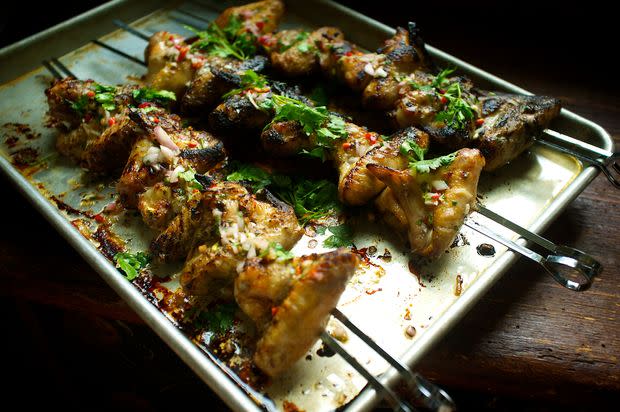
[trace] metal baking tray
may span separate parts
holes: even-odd
[[[187,33],[179,19],[197,27],[205,24],[174,10],[178,8],[211,20],[224,8],[239,2],[166,3],[162,1],[133,1],[117,0],[1,50],[0,97],[0,167],[16,187],[103,278],[186,363],[234,410],[259,410],[257,403],[200,348],[183,334],[165,313],[149,302],[136,287],[129,283],[86,237],[70,222],[77,217],[60,210],[49,198],[61,196],[64,203],[79,209],[101,210],[115,190],[110,182],[89,179],[83,171],[54,153],[55,131],[45,127],[46,104],[43,92],[52,77],[39,63],[44,59],[57,56],[80,78],[92,78],[103,83],[120,83],[144,74],[144,68],[87,42],[97,38],[138,57],[142,55],[145,42],[115,28],[111,20],[120,18],[147,33],[163,30]],[[416,266],[417,277],[410,272],[408,255],[401,245],[371,223],[356,233],[355,242],[357,248],[375,246],[380,254],[387,248],[392,254],[391,262],[375,257],[356,274],[341,299],[339,308],[386,349],[413,367],[499,278],[518,257],[500,245],[466,228],[461,232],[470,244],[455,247],[435,262]],[[485,174],[481,180],[480,191],[486,206],[534,232],[540,232],[577,196],[598,173],[596,168],[583,165],[574,158],[535,145],[531,150],[494,174]],[[346,403],[349,411],[369,410],[378,400],[375,391],[341,359],[316,356],[317,345],[310,352],[312,360],[302,360],[284,376],[274,381],[265,391],[280,409],[285,399],[306,410],[333,409]],[[345,7],[328,1],[315,0],[288,4],[284,27],[313,27],[332,25],[342,28],[349,39],[371,50],[394,33],[393,29]],[[607,150],[612,148],[612,139],[601,127],[567,110],[562,110],[561,116],[552,125],[554,129]],[[428,50],[441,65],[453,64],[484,88],[520,93],[529,92],[428,45]],[[394,384],[398,376],[383,361],[352,337],[344,346],[386,383]],[[125,224],[115,228],[132,249],[144,249],[151,234],[144,231],[138,221],[127,217]],[[16,151],[34,147],[47,168],[19,168],[14,165]],[[9,138],[16,133],[16,124],[28,124],[35,139],[21,139],[16,143]],[[474,247],[482,242],[493,244],[497,252],[492,258],[479,256]],[[511,232],[478,216],[480,222],[507,237],[517,239]],[[304,237],[293,251],[299,254],[309,251],[308,238]],[[418,331],[413,339],[403,332],[410,325]],[[457,275],[463,283],[460,296],[455,295]],[[83,194],[96,193],[95,198],[85,205]],[[173,281],[165,286],[172,289],[178,286]],[[168,275],[176,269],[162,268]]]

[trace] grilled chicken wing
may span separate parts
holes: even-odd
[[[373,175],[366,166],[370,164],[382,165],[397,170],[405,169],[408,164],[408,159],[400,153],[401,145],[408,140],[414,141],[419,146],[425,150],[429,145],[429,135],[413,127],[409,127],[392,135],[388,140],[371,148],[364,154],[344,173],[340,174],[339,187],[339,195],[342,202],[349,205],[364,205],[377,195],[387,186]]]
[[[186,39],[178,35],[167,32],[158,32],[152,36],[145,52],[148,69],[146,80],[152,87],[173,91],[177,96],[183,111],[196,113],[203,109],[212,107],[222,95],[232,87],[224,81],[222,76],[216,76],[214,72],[221,71],[239,73],[249,69],[260,71],[265,65],[265,59],[260,56],[243,61],[230,57],[224,57],[213,55],[206,55],[191,45],[195,38]],[[265,0],[238,7],[227,8],[214,22],[222,29],[228,27],[233,17],[239,20],[240,26],[236,33],[224,32],[230,36],[246,36],[248,41],[255,42],[264,34],[273,31],[277,26],[284,11],[283,3],[279,0]]]
[[[50,109],[49,114],[56,122],[64,125],[57,141],[57,149],[63,154],[71,158],[88,170],[105,173],[122,167],[140,130],[128,117],[128,105],[134,104],[133,92],[138,86],[129,86],[109,87],[114,90],[106,92],[102,95],[101,86],[91,80],[81,81],[69,78],[55,82],[46,92]],[[103,95],[109,99],[104,107],[98,100]]]
[[[254,358],[255,364],[268,375],[275,376],[281,373],[302,357],[316,341],[326,325],[331,311],[336,305],[358,263],[358,257],[351,252],[341,249],[330,253],[300,257],[285,262],[256,258],[247,261],[235,282],[234,294],[238,304],[245,313],[255,321],[262,335],[258,342]]]
[[[197,131],[190,127],[182,128],[176,116],[160,111],[146,113],[139,109],[132,109],[130,116],[142,129],[145,136],[134,145],[117,187],[121,202],[127,207],[134,208],[138,205],[138,195],[151,186],[167,177],[177,182],[179,173],[191,170],[202,175],[226,158],[226,154],[222,142],[207,132]],[[162,134],[169,140],[166,145],[162,144]]]
[[[463,223],[465,217],[475,206],[478,180],[485,162],[478,149],[460,149],[449,165],[440,167],[429,173],[420,173],[413,170],[398,171],[384,166],[369,164],[368,168],[376,177],[387,185],[386,190],[392,193],[382,194],[377,200],[376,206],[382,214],[388,215],[386,221],[399,231],[406,228],[408,238],[412,252],[423,256],[436,257],[450,246]]]
[[[504,94],[495,94],[481,97],[482,115],[485,121],[477,132],[476,147],[480,150],[486,161],[485,170],[489,171],[494,170],[508,163],[533,144],[534,138],[538,136],[560,112],[561,106],[559,100],[541,96],[527,96]]]
[[[303,232],[291,207],[267,193],[263,200],[250,193],[238,183],[223,182],[203,192],[201,203],[203,218],[201,225],[214,227],[209,233],[219,233],[219,236],[203,239],[195,238],[194,247],[184,268],[180,280],[184,289],[193,295],[204,296],[227,285],[231,286],[237,274],[237,270],[246,258],[256,256],[274,244],[279,244],[288,251],[301,237]],[[218,285],[217,289],[212,285],[213,281]]]

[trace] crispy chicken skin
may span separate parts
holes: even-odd
[[[165,32],[158,32],[152,36],[145,51],[145,56],[148,68],[146,82],[155,88],[173,91],[177,96],[183,111],[197,113],[202,109],[212,107],[222,95],[232,87],[215,74],[216,71],[242,72],[248,69],[259,71],[265,66],[265,58],[260,56],[244,61],[240,61],[233,58],[205,55],[191,47],[192,38],[186,39],[176,34]],[[264,34],[275,30],[284,12],[283,2],[279,0],[266,0],[237,7],[228,8],[215,20],[215,24],[223,28],[227,26],[232,16],[236,17],[242,22],[238,34],[250,33],[255,41]]]
[[[535,139],[550,123],[560,113],[561,105],[559,100],[541,96],[525,96],[505,94],[496,94],[481,97],[482,114],[485,120],[479,132],[475,147],[479,149],[486,160],[485,171],[492,171],[508,163],[532,145]]]
[[[238,269],[246,257],[253,257],[268,249],[270,245],[278,243],[287,250],[294,246],[303,234],[294,212],[289,205],[278,200],[268,193],[261,199],[250,193],[238,183],[223,182],[203,193],[202,204],[204,218],[200,224],[206,226],[210,224],[215,228],[208,233],[219,233],[218,238],[195,239],[194,247],[184,268],[180,280],[184,289],[191,294],[203,296],[208,295],[226,284],[231,287]],[[217,284],[217,289],[212,285],[213,281]]]
[[[474,209],[479,177],[485,162],[478,149],[460,149],[452,163],[425,174],[410,170],[399,171],[383,166],[371,164],[367,166],[373,174],[387,185],[386,190],[392,193],[380,196],[376,205],[381,214],[388,215],[386,222],[397,225],[393,228],[400,231],[405,227],[412,252],[421,256],[436,257],[450,246],[463,223],[465,217]],[[436,182],[444,182],[447,186],[438,191]]]
[[[95,100],[95,82],[91,80],[82,81],[71,78],[66,78],[61,80],[56,80],[46,92],[49,108],[49,115],[61,132],[58,137],[56,146],[60,153],[69,157],[85,168],[95,172],[108,172],[123,166],[131,147],[136,130],[135,126],[127,117],[127,105],[133,101],[132,92],[139,86],[122,86],[116,88],[114,98],[115,110],[105,111]]]
[[[211,134],[203,131],[197,131],[190,127],[186,128],[181,127],[179,119],[176,115],[170,115],[162,111],[146,113],[138,109],[131,109],[130,116],[141,129],[145,137],[138,141],[133,147],[118,184],[117,189],[122,204],[127,207],[134,208],[138,205],[138,195],[151,186],[160,181],[175,168],[181,167],[184,171],[191,169],[200,174],[205,173],[225,159],[226,155],[223,143]],[[179,150],[178,156],[167,158],[161,154],[154,159],[149,153],[157,153],[161,152],[161,147],[154,135],[155,127],[161,127]]]
[[[348,250],[340,249],[325,254],[300,257],[284,262],[268,262],[264,259],[256,258],[248,260],[235,282],[235,297],[242,310],[255,321],[262,336],[258,342],[254,358],[255,364],[264,372],[270,376],[276,376],[287,369],[304,355],[316,341],[326,325],[331,311],[336,305],[358,263],[358,257]]]
[[[400,146],[407,140],[412,140],[422,148],[428,148],[429,144],[429,135],[413,127],[409,127],[392,135],[388,140],[371,148],[363,155],[344,173],[340,177],[338,190],[340,199],[343,203],[354,206],[363,205],[367,203],[381,192],[386,187],[384,183],[375,177],[366,166],[370,164],[380,165],[392,168],[397,170],[401,170],[407,167],[408,161],[406,157],[400,153]]]

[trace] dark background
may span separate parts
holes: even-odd
[[[97,410],[102,409],[165,410],[186,408],[191,405],[208,405],[208,410],[224,410],[225,406],[210,394],[203,384],[148,328],[95,318],[79,312],[64,311],[47,306],[1,301],[0,310],[7,320],[4,325],[7,350],[3,351],[15,368],[3,369],[9,381],[10,398],[25,406],[37,403],[51,407],[63,405],[65,409]],[[403,25],[411,19],[421,26],[425,38],[430,44],[534,92],[543,94],[551,90],[564,90],[565,96],[584,95],[595,102],[598,97],[617,106],[619,89],[615,75],[620,23],[611,8],[600,2],[521,1],[517,2],[470,1],[400,2],[389,0],[366,2],[346,0],[341,2],[391,26]],[[0,48],[104,3],[100,1],[83,0],[78,2],[19,2],[3,7],[0,17]],[[448,388],[458,400],[462,410],[567,410],[572,408],[564,403],[528,401]],[[15,199],[15,209],[22,207],[23,199]],[[58,239],[51,234],[48,240]]]

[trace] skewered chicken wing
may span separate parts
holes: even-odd
[[[428,173],[422,173],[411,170],[398,171],[388,167],[370,164],[367,167],[376,177],[387,185],[384,193],[377,199],[376,206],[381,213],[388,216],[386,220],[396,230],[406,229],[411,249],[414,253],[424,256],[435,257],[442,253],[450,246],[463,223],[464,219],[475,207],[478,180],[484,164],[484,159],[477,149],[460,149],[451,163]]]
[[[357,256],[350,252],[341,249],[330,253],[300,257],[284,262],[278,261],[268,262],[264,259],[256,258],[247,261],[235,282],[235,297],[242,310],[255,321],[262,335],[258,343],[254,358],[255,364],[268,375],[275,376],[281,373],[302,357],[314,343],[325,328],[331,311],[336,305],[350,277],[354,272],[358,262]]]

